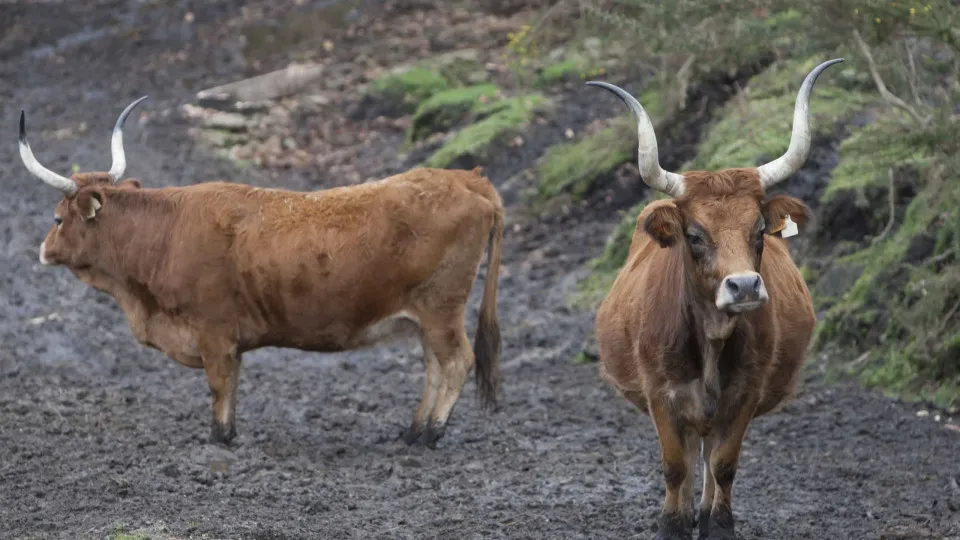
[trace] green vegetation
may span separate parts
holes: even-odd
[[[801,60],[790,60],[776,63],[748,83],[743,99],[733,98],[720,114],[720,119],[711,125],[700,146],[697,157],[685,166],[684,170],[710,170],[753,165],[761,158],[772,159],[785,152],[789,143],[796,96],[805,75],[823,59],[819,57]],[[859,91],[845,89],[834,79],[824,76],[819,79],[811,100],[811,122],[816,134],[825,135],[832,133],[837,122],[864,108],[866,104],[876,101],[876,97]]]
[[[960,404],[960,266],[960,215],[955,211],[960,205],[960,183],[955,173],[935,166],[916,169],[916,174],[926,178],[922,189],[907,207],[902,223],[893,234],[837,261],[833,265],[862,267],[862,274],[828,311],[818,328],[813,349],[830,353],[837,360],[832,367],[857,376],[867,385],[879,387],[900,397],[930,401],[941,407],[956,409]]]
[[[381,100],[412,106],[449,87],[449,83],[438,71],[422,66],[416,65],[395,73],[390,73],[374,80],[371,86],[371,93]]]
[[[635,123],[631,117],[621,116],[614,120],[611,125],[574,143],[563,143],[550,147],[536,168],[536,175],[538,179],[538,191],[540,199],[547,199],[565,192],[571,192],[576,198],[587,192],[595,180],[614,171],[618,166],[631,159],[635,153]]]
[[[474,115],[479,120],[456,133],[425,161],[423,166],[443,168],[450,166],[458,159],[465,156],[480,158],[484,156],[490,144],[523,127],[532,121],[537,111],[543,110],[550,102],[540,94],[530,94],[485,104],[474,111]]]
[[[547,150],[536,167],[537,188],[539,200],[546,200],[564,193],[569,193],[578,198],[588,192],[595,182],[609,175],[624,163],[635,159],[637,140],[635,119],[624,106],[621,114],[611,120],[610,125],[595,133],[584,136],[579,141],[554,145]],[[650,115],[655,118],[662,114],[663,106],[660,91],[655,87],[642,92],[638,99]]]
[[[868,188],[885,188],[888,183],[888,175],[891,167],[908,164],[923,165],[933,156],[929,148],[912,144],[910,140],[904,137],[889,137],[889,133],[904,129],[905,114],[889,114],[856,131],[841,143],[839,150],[840,154],[840,162],[834,172],[820,201],[829,202],[845,190],[854,190],[858,195],[857,200],[864,201],[863,191]]]
[[[470,118],[471,114],[481,111],[501,92],[500,88],[492,84],[482,84],[446,90],[433,95],[421,103],[416,109],[406,136],[407,144],[421,140],[433,133],[445,131]]]

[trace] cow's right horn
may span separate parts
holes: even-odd
[[[116,123],[112,134],[111,143],[112,164],[108,174],[115,184],[121,178],[125,170],[126,164],[125,155],[123,145],[123,137],[122,128],[128,116],[137,105],[147,98],[147,96],[143,96],[130,104],[122,111]]]
[[[809,155],[812,137],[812,131],[809,124],[809,105],[812,89],[818,77],[827,67],[844,61],[843,57],[820,63],[805,78],[798,93],[795,104],[791,139],[787,150],[782,156],[773,161],[758,167],[761,183],[765,189],[785,180],[799,170],[805,163]]]
[[[659,163],[657,141],[653,125],[644,109],[634,97],[624,90],[612,84],[594,81],[588,81],[586,85],[597,86],[608,90],[616,95],[630,108],[638,123],[638,165],[642,179],[652,188],[661,191],[674,197],[681,197],[685,190],[685,181],[683,175],[663,170]]]
[[[62,176],[46,168],[39,163],[33,154],[26,137],[25,122],[25,113],[22,109],[21,114],[19,128],[19,149],[21,158],[28,171],[46,183],[59,190],[67,197],[72,197],[77,191],[77,185],[72,179]]]

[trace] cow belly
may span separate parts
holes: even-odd
[[[421,338],[419,320],[413,315],[405,311],[401,311],[361,328],[353,328],[344,323],[337,322],[320,329],[301,330],[282,336],[275,336],[261,345],[292,348],[317,352],[332,353],[373,347],[408,340]]]

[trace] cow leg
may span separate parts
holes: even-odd
[[[425,328],[426,339],[436,357],[439,369],[439,388],[433,408],[425,429],[419,441],[429,448],[435,448],[438,440],[443,437],[449,417],[458,399],[467,377],[474,364],[474,354],[462,322],[463,318],[461,313],[455,320],[461,322],[454,327],[447,326],[431,328]]]
[[[213,416],[211,432],[211,437],[214,442],[228,443],[236,436],[235,419],[236,391],[238,386],[241,357],[235,346],[203,352],[203,364],[207,377],[213,400]]]
[[[678,425],[671,416],[666,404],[662,401],[654,399],[648,404],[657,432],[661,448],[661,457],[666,489],[665,501],[659,521],[657,540],[689,539],[692,533],[693,521],[692,494],[692,480],[696,454],[697,438],[691,427]]]
[[[409,445],[416,443],[427,427],[440,387],[441,376],[439,363],[425,336],[421,335],[421,340],[425,369],[425,385],[421,400],[410,426],[402,433],[402,439]]]
[[[734,421],[724,430],[719,433],[710,457],[710,467],[715,483],[712,505],[708,522],[708,540],[736,540],[732,510],[732,486],[738,466],[742,442],[755,410],[755,404],[749,404],[742,407]]]
[[[709,531],[709,523],[716,485],[711,467],[711,457],[713,448],[715,444],[715,435],[711,434],[703,438],[702,459],[703,457],[703,484],[698,518],[699,536],[699,540],[707,540]]]

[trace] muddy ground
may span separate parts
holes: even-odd
[[[137,530],[155,538],[651,538],[664,491],[653,424],[599,380],[596,366],[571,363],[593,323],[593,314],[565,307],[587,260],[599,253],[623,203],[609,191],[554,217],[539,218],[518,205],[510,208],[499,306],[504,333],[503,404],[494,415],[480,413],[469,381],[445,437],[435,451],[407,447],[395,440],[419,400],[423,378],[418,348],[397,347],[335,356],[266,349],[245,356],[238,408],[238,439],[230,449],[208,443],[209,400],[205,377],[135,343],[114,300],[85,287],[65,270],[40,267],[37,248],[51,223],[58,194],[25,172],[16,153],[15,130],[20,107],[27,108],[31,144],[42,163],[58,171],[108,168],[110,127],[124,104],[146,93],[152,97],[127,130],[128,173],[151,187],[223,179],[312,190],[346,182],[319,166],[296,170],[240,168],[197,149],[178,110],[200,89],[284,66],[289,59],[245,49],[241,31],[296,9],[286,3],[152,2],[101,0],[81,3],[23,2],[0,5],[0,123],[6,134],[0,164],[6,194],[0,208],[0,291],[0,538],[103,538]],[[755,421],[747,437],[735,486],[735,511],[741,538],[960,538],[960,433],[945,426],[948,418],[918,417],[917,409],[847,383],[831,387],[810,376],[797,399],[781,412]],[[350,59],[365,54],[386,65],[406,55],[455,47],[463,36],[445,34],[404,10],[388,12],[378,3],[345,15],[380,38],[395,35],[373,23],[390,15],[400,46],[372,47],[370,35],[346,38],[344,26],[322,31],[339,45],[324,61],[340,66],[343,79],[323,82],[333,95],[329,118],[358,150],[339,166],[359,180],[395,172],[408,165],[394,153],[403,133],[388,123],[346,121],[340,112],[359,98],[344,89],[361,75]],[[498,183],[526,168],[556,132],[624,112],[614,100],[585,99],[575,88],[562,93],[563,104],[529,134],[530,145],[504,151],[486,171]],[[470,4],[464,26],[475,14],[474,45],[503,44],[503,34],[526,15],[515,10],[524,2],[489,2],[486,11]],[[414,3],[429,13],[433,2]],[[475,301],[467,318],[473,329]],[[305,40],[302,50],[319,48]]]

